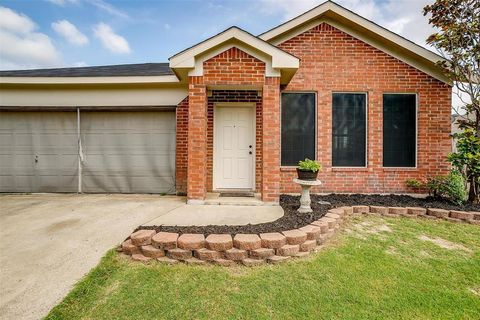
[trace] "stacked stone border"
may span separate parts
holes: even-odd
[[[480,225],[480,212],[469,212],[429,208],[407,207],[358,206],[342,207],[330,209],[325,216],[301,228],[280,232],[256,234],[211,234],[206,237],[202,234],[181,234],[142,229],[132,233],[127,240],[123,242],[119,250],[128,255],[134,260],[144,262],[155,260],[164,263],[172,264],[182,262],[189,264],[201,264],[212,263],[224,266],[229,266],[240,264],[247,266],[254,266],[269,263],[278,263],[294,258],[300,258],[320,250],[324,245],[340,228],[342,221],[351,215],[374,214],[392,217],[416,217],[428,219],[441,219],[453,222],[460,222]]]

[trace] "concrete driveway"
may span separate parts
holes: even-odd
[[[0,318],[5,319],[38,319],[46,315],[69,291],[77,281],[96,265],[107,250],[116,246],[136,227],[168,213],[175,208],[184,206],[185,199],[180,197],[152,195],[40,195],[0,195]]]

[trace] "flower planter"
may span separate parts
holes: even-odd
[[[304,170],[297,168],[297,175],[299,180],[313,181],[317,180],[318,172],[319,171],[314,172],[310,170]]]

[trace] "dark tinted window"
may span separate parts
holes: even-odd
[[[332,138],[332,166],[354,167],[366,165],[366,94],[350,93],[333,93],[332,114],[333,119]]]
[[[416,163],[416,94],[383,94],[383,167],[415,167]]]
[[[286,166],[296,166],[300,160],[304,160],[306,158],[315,159],[315,125],[316,121],[315,102],[315,93],[282,93],[281,109],[281,165]]]

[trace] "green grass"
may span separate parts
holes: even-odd
[[[344,231],[323,250],[309,258],[297,260],[274,266],[268,265],[253,268],[241,267],[227,268],[212,266],[188,266],[184,265],[168,266],[155,263],[146,264],[133,263],[112,250],[102,259],[100,264],[81,280],[66,298],[50,312],[46,319],[334,319],[480,319],[480,230],[478,226],[412,219],[395,219],[368,216],[356,218],[349,223]],[[430,241],[423,241],[418,238],[423,235],[433,239],[440,238],[462,247],[454,249],[446,249]]]

